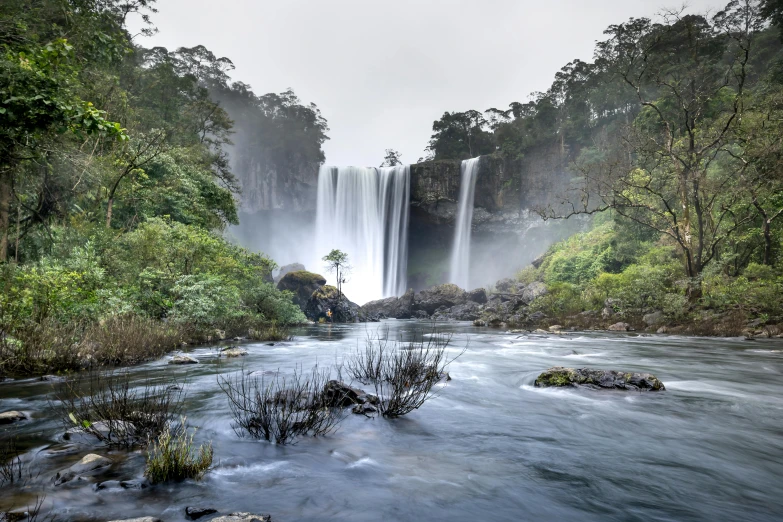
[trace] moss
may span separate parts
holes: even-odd
[[[338,291],[336,287],[330,285],[326,285],[313,292],[312,297],[316,299],[322,300],[327,299],[333,299],[337,298],[337,293]]]
[[[564,368],[553,368],[541,373],[535,381],[535,386],[569,386],[573,384],[576,374],[571,370]]]
[[[323,284],[325,282],[325,278],[319,274],[318,274],[303,270],[299,271],[290,272],[284,276],[286,278],[293,282],[303,285]]]

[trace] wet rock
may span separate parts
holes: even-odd
[[[487,322],[482,319],[477,319],[473,321],[473,326],[479,327],[483,327],[487,326]]]
[[[311,296],[305,305],[304,312],[308,319],[312,320],[317,322],[322,319],[331,321],[337,323],[353,323],[358,321],[359,317],[359,306],[351,301],[343,294],[338,293],[337,287],[326,285],[313,292]],[[327,314],[330,310],[332,314],[331,319],[328,318]]]
[[[324,391],[325,400],[329,406],[340,407],[346,407],[355,404],[363,404],[369,402],[374,402],[373,397],[377,402],[377,397],[368,394],[362,390],[352,387],[342,382],[335,380],[329,380],[325,386]]]
[[[143,478],[141,479],[135,479],[124,481],[120,481],[120,485],[123,489],[127,489],[140,490],[149,487],[150,483],[148,479]]]
[[[0,413],[0,425],[9,424],[28,419],[24,413],[17,411],[8,411]]]
[[[65,378],[60,376],[47,374],[49,375],[43,375],[40,377],[40,381],[49,382],[61,382],[65,380]]]
[[[537,328],[539,329],[535,329],[533,333],[540,334],[546,334],[551,333],[548,331],[543,329]]]
[[[389,318],[402,319],[409,319],[414,315],[412,310],[415,292],[411,289],[400,297],[391,297],[379,300],[368,302],[360,308],[360,320],[377,320]]]
[[[669,327],[665,326],[661,326],[656,332],[658,334],[665,334],[669,332]]]
[[[192,356],[181,354],[178,355],[174,355],[168,362],[168,364],[182,365],[187,364],[197,364],[200,362]]]
[[[67,469],[56,474],[54,482],[56,487],[75,479],[79,479],[81,475],[87,474],[91,474],[103,468],[110,467],[113,461],[105,457],[95,454],[88,454],[78,462]]]
[[[210,520],[210,522],[271,522],[272,520],[271,515],[261,515],[244,512],[235,512],[228,515],[217,517]]]
[[[449,308],[466,303],[467,295],[465,291],[453,284],[443,284],[434,286],[422,291],[415,296],[413,306],[415,310],[422,310],[426,312],[430,315],[434,314],[436,310],[441,307]]]
[[[643,318],[644,323],[648,326],[653,326],[659,324],[665,320],[665,316],[662,311],[657,311],[644,315]]]
[[[299,306],[304,311],[309,300],[315,291],[326,285],[326,279],[321,275],[303,270],[289,272],[284,275],[277,284],[278,290],[286,290],[293,293],[293,302]]]
[[[217,510],[212,508],[204,507],[195,507],[187,506],[185,510],[186,517],[191,520],[196,520],[207,515],[213,514],[217,512]]]
[[[108,522],[162,522],[162,520],[156,517],[153,517],[150,516],[146,517],[140,517],[129,519],[113,520]]]
[[[379,411],[374,405],[367,403],[362,404],[358,404],[353,407],[351,411],[355,414],[373,415]]]
[[[599,370],[584,368],[579,369],[559,367],[553,367],[540,374],[535,382],[535,386],[541,387],[586,386],[594,388],[629,390],[662,391],[666,388],[661,381],[653,375],[648,373],[624,372],[609,370]]]
[[[610,331],[629,331],[631,326],[627,323],[623,322],[619,322],[609,326],[607,329]]]
[[[563,328],[562,325],[553,325],[548,328],[549,332],[555,333],[559,333]]]
[[[413,312],[412,316],[416,319],[425,320],[430,318],[430,314],[423,310],[417,310]]]
[[[486,304],[488,300],[487,294],[485,288],[477,288],[466,293],[466,299],[471,302],[479,304]]]
[[[225,349],[220,352],[220,356],[230,358],[244,356],[248,354],[248,352],[239,348],[235,347],[232,347]]]

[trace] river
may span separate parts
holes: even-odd
[[[291,371],[295,366],[331,365],[381,327],[393,338],[408,338],[431,327],[428,323],[394,320],[372,325],[318,325],[298,328],[293,341],[274,344],[243,343],[249,355],[236,359],[218,359],[214,347],[198,347],[188,352],[201,361],[198,365],[172,366],[164,359],[129,369],[139,379],[174,375],[185,383],[187,423],[198,428],[197,441],[213,441],[216,466],[202,480],[153,486],[141,490],[97,489],[91,480],[54,487],[51,477],[88,453],[104,454],[118,462],[99,480],[141,478],[145,453],[109,452],[99,446],[62,441],[64,427],[51,411],[51,384],[33,379],[0,382],[0,411],[23,410],[32,419],[0,428],[3,437],[16,436],[37,474],[23,489],[7,488],[0,494],[0,510],[23,506],[39,493],[46,495],[42,512],[53,510],[59,520],[107,520],[156,515],[166,522],[185,520],[184,506],[210,506],[222,513],[241,511],[271,514],[274,521],[476,520],[684,521],[709,520],[758,521],[783,519],[783,341],[594,333],[554,335],[516,334],[458,323],[439,324],[439,330],[452,334],[452,354],[468,348],[449,368],[452,380],[419,410],[395,420],[348,414],[336,433],[320,438],[304,438],[286,447],[237,437],[232,428],[226,399],[217,386],[216,373],[255,370]],[[538,389],[532,385],[539,372],[554,365],[652,372],[665,383],[666,392],[620,392],[579,389]]]

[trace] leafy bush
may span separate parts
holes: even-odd
[[[172,429],[169,425],[164,429],[153,444],[148,453],[145,475],[154,483],[192,478],[199,480],[210,469],[213,459],[213,451],[211,443],[205,446],[201,444],[196,451],[193,439],[196,432],[188,434],[184,417],[178,427]]]

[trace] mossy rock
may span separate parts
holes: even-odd
[[[657,377],[649,373],[623,372],[608,370],[599,370],[584,368],[579,369],[560,367],[553,367],[540,374],[535,382],[535,386],[543,387],[585,386],[598,389],[662,391],[666,389],[664,385]]]
[[[277,285],[278,290],[289,290],[294,294],[293,301],[304,311],[308,301],[314,292],[322,287],[326,284],[326,280],[322,275],[303,270],[286,273]]]

